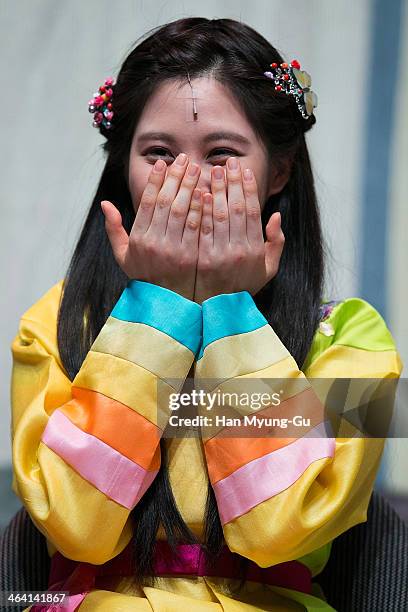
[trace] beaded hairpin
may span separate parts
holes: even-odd
[[[288,95],[293,95],[296,101],[298,108],[304,119],[308,119],[313,112],[313,108],[317,107],[317,95],[310,89],[311,83],[311,78],[308,73],[300,69],[299,61],[295,59],[289,63],[284,62],[279,65],[275,62],[270,64],[272,71],[263,72],[265,76],[273,80],[275,84],[275,90],[284,92]]]
[[[94,113],[93,127],[100,127],[101,124],[108,129],[112,126],[111,121],[114,114],[112,110],[112,98],[113,92],[112,88],[115,84],[113,77],[108,77],[100,87],[98,92],[94,93],[94,98],[88,102],[88,108],[89,112]]]

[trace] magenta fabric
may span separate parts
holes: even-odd
[[[212,576],[236,579],[244,578],[248,580],[287,588],[310,594],[312,593],[311,573],[308,567],[298,561],[289,561],[267,568],[262,568],[252,561],[245,559],[246,565],[243,576],[240,567],[240,563],[244,558],[236,553],[231,552],[225,544],[220,555],[214,563],[209,562],[205,554],[203,547],[197,544],[177,544],[177,557],[175,557],[167,541],[157,540],[156,545],[154,563],[154,573],[158,576],[174,576],[181,575]],[[66,590],[70,592],[69,605],[78,606],[89,591],[95,588],[96,577],[103,576],[131,576],[133,572],[131,561],[132,549],[131,541],[123,552],[113,559],[102,565],[95,565],[71,560],[64,557],[59,551],[52,556],[48,590],[52,591]],[[50,612],[52,607],[37,607],[32,608],[33,612]],[[75,607],[70,607],[68,612],[74,612]]]

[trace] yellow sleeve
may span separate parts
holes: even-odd
[[[128,543],[132,534],[130,513],[156,477],[160,466],[160,440],[168,419],[169,394],[179,391],[199,349],[202,327],[201,306],[166,288],[138,280],[130,280],[91,347],[73,381],[69,380],[59,357],[56,338],[56,304],[59,285],[54,287],[22,316],[18,333],[12,343],[13,368],[11,381],[13,490],[20,498],[38,529],[66,558],[100,565],[116,556]]]
[[[213,396],[214,406],[207,400],[199,415],[206,414],[210,419],[202,429],[204,451],[209,477],[214,490],[225,539],[230,549],[265,567],[300,558],[322,547],[355,524],[366,521],[367,510],[382,453],[394,402],[395,390],[403,365],[391,335],[382,317],[370,304],[360,298],[349,298],[335,306],[323,328],[328,336],[318,331],[304,371],[299,369],[295,360],[259,310],[247,291],[214,296],[202,302],[203,340],[195,370],[195,388]]]

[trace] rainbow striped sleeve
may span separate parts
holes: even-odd
[[[14,487],[39,529],[67,557],[96,564],[103,563],[118,554],[130,539],[131,529],[129,515],[156,477],[160,466],[160,439],[169,417],[168,395],[181,389],[202,340],[201,306],[166,288],[139,280],[131,280],[126,287],[94,342],[71,385],[61,367],[53,338],[45,331],[46,322],[40,313],[39,320],[22,319],[19,334],[12,344],[13,360],[12,394],[13,414],[13,453]]]
[[[327,335],[316,332],[307,369],[301,372],[296,362],[257,307],[249,291],[213,296],[202,303],[203,339],[195,370],[196,388],[215,395],[216,401],[211,413],[213,428],[203,428],[203,444],[209,477],[214,490],[225,539],[230,549],[265,567],[303,557],[323,547],[355,524],[364,522],[385,439],[360,435],[360,430],[348,416],[357,413],[361,403],[370,415],[385,405],[378,398],[378,390],[385,379],[399,378],[402,368],[402,363],[389,330],[378,312],[368,303],[358,298],[346,299],[335,306],[325,324],[325,331],[331,325],[334,333]],[[351,379],[348,393],[340,412],[330,413],[336,393],[336,379]],[[252,393],[265,393],[266,403],[255,408],[245,399],[245,391],[250,398]],[[294,417],[301,416],[303,428],[285,429],[284,422],[294,423]],[[373,388],[373,378],[376,391],[368,398],[367,391]],[[392,410],[394,399],[392,392],[389,401]]]

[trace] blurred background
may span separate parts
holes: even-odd
[[[107,76],[116,76],[122,62],[138,38],[152,28],[182,17],[233,18],[248,23],[275,45],[287,61],[296,57],[312,77],[312,88],[318,94],[317,123],[307,136],[312,159],[326,239],[331,249],[326,291],[328,300],[357,296],[366,299],[382,314],[395,339],[404,364],[408,367],[408,319],[405,315],[408,299],[408,201],[408,0],[290,0],[214,1],[198,2],[125,0],[115,3],[105,0],[66,0],[63,4],[54,0],[0,0],[0,65],[3,76],[1,101],[2,163],[0,210],[3,237],[0,243],[1,280],[0,357],[0,531],[22,504],[11,490],[10,401],[11,345],[22,313],[63,277],[103,167],[102,136],[92,126],[92,116],[88,111],[88,101]],[[383,492],[402,515],[408,516],[408,441],[406,433],[397,439],[398,433],[408,429],[408,403],[398,397],[393,438],[388,440],[375,487]]]

